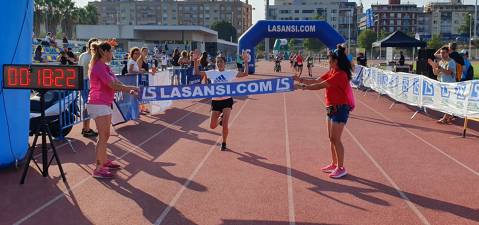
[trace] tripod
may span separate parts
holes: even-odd
[[[36,166],[41,172],[43,177],[48,177],[48,169],[51,164],[54,158],[55,159],[60,171],[63,181],[66,182],[66,179],[57,153],[54,145],[52,136],[51,135],[45,115],[45,101],[44,96],[47,91],[45,90],[39,90],[41,107],[40,105],[41,110],[40,125],[34,128],[34,134],[35,134],[32,146],[29,149],[28,158],[26,162],[20,184],[24,184],[25,179],[29,168],[30,163],[32,159]],[[40,168],[33,156],[34,152],[37,142],[39,136],[41,136],[42,142],[41,146],[42,160],[42,165],[43,169]],[[49,161],[48,157],[48,152],[46,139],[48,135],[53,155]]]

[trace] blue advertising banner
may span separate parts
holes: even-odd
[[[116,92],[113,106],[112,123],[114,125],[119,124],[125,122],[129,120],[134,120],[139,118],[139,104],[138,99],[134,96],[126,93]],[[126,75],[122,76],[117,76],[118,80],[127,85],[131,85],[136,86],[144,80],[143,75]]]
[[[230,96],[238,96],[262,94],[275,93],[293,91],[294,89],[294,80],[290,77],[260,80],[241,82],[227,83],[223,83],[204,85],[169,86],[159,86],[143,87],[141,88],[139,97],[142,102],[150,101],[171,100],[205,98],[223,97]]]

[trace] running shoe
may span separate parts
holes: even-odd
[[[118,164],[117,164],[110,160],[106,160],[108,161],[103,165],[104,168],[113,169],[121,169],[121,166]]]
[[[340,178],[346,175],[347,175],[346,169],[343,167],[338,167],[337,169],[332,172],[329,176],[329,177],[334,178]]]
[[[221,146],[221,151],[226,151],[227,149],[226,143],[223,142]]]
[[[114,176],[107,168],[103,167],[102,167],[99,169],[94,170],[92,175],[94,178],[103,179],[110,179],[114,178]]]
[[[338,167],[334,164],[331,164],[329,165],[322,168],[321,167],[321,171],[325,172],[326,173],[331,173]]]
[[[98,133],[94,131],[91,129],[90,129],[87,131],[86,132],[83,128],[81,133],[83,136],[88,138],[89,137],[94,137],[98,136]]]

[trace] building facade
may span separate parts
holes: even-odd
[[[460,0],[452,0],[448,2],[430,2],[426,4],[424,8],[424,12],[430,15],[431,25],[431,34],[444,35],[452,35],[461,33],[459,29],[464,23],[466,23],[471,21],[464,21],[466,14],[471,14],[473,19],[474,17],[475,5],[466,5],[462,4]]]
[[[360,19],[358,25],[361,30],[368,28],[377,32],[383,31],[389,33],[398,30],[411,34],[415,33],[429,38],[433,35],[440,35],[445,39],[452,39],[462,34],[460,27],[465,24],[472,21],[464,21],[466,15],[471,14],[473,19],[475,9],[474,5],[464,5],[461,0],[450,0],[446,2],[429,2],[423,7],[419,7],[414,4],[401,4],[400,0],[389,0],[389,4],[371,5],[373,23],[368,27],[367,22],[368,19],[366,15]],[[474,24],[479,27],[478,23]]]
[[[401,31],[405,33],[417,33],[417,24],[418,14],[422,13],[421,8],[418,8],[416,4],[400,4],[400,0],[390,0],[389,4],[385,4],[371,5],[374,21],[372,29],[376,32],[384,32],[391,33],[395,31]]]
[[[269,19],[278,20],[312,20],[318,17],[325,20],[342,35],[347,40],[350,33],[352,42],[355,42],[357,35],[357,8],[355,2],[348,2],[348,0],[324,0],[320,1],[314,0],[275,0],[273,5],[269,5]]]
[[[243,2],[239,0],[218,0],[214,1],[206,0],[186,0],[182,1],[170,0],[150,0],[146,1],[130,0],[103,0],[95,2],[88,2],[96,8],[99,16],[97,24],[106,25],[195,25],[209,27],[215,22],[224,21],[230,22],[237,30],[238,36],[245,32],[252,24],[252,7],[247,1]]]

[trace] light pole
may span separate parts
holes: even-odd
[[[469,33],[470,31],[469,42],[469,49],[468,54],[472,54],[471,51],[471,47],[472,31],[472,14],[469,13],[470,21],[469,20],[470,24],[470,26]]]
[[[476,39],[477,31],[477,23],[476,25],[477,21],[477,3],[478,1],[476,0],[475,3],[475,8],[474,23],[474,34],[473,36],[474,40]],[[476,46],[475,57],[476,59],[477,57],[477,48]],[[469,52],[470,55],[473,53]]]
[[[351,40],[351,11],[352,10],[348,11],[348,52],[351,52],[350,46]]]

